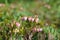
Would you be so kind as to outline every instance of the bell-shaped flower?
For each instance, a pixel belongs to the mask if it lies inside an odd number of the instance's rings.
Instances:
[[[21,18],[23,19],[21,20],[25,20],[26,22],[27,18],[26,16]]]
[[[20,23],[18,22],[16,22],[16,26],[20,27]]]

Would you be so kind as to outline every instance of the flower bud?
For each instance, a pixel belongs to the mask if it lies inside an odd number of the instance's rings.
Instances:
[[[29,16],[28,21],[31,21],[32,19],[32,17],[30,17]]]
[[[39,18],[36,18],[35,21],[37,24],[39,22]]]
[[[34,22],[35,19],[33,17],[31,21]]]
[[[21,23],[16,22],[16,26],[18,26],[19,28],[20,24]]]
[[[25,20],[26,22],[27,18],[26,16],[21,18],[23,19],[21,20]]]
[[[37,28],[37,32],[41,32],[42,30],[42,28]]]

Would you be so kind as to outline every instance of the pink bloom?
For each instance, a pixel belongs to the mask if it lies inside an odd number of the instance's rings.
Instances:
[[[27,18],[26,16],[21,18],[23,19],[21,20],[25,20],[26,22]]]
[[[29,17],[28,20],[31,21],[32,19],[32,17]]]
[[[32,23],[34,20],[34,18],[32,18]]]
[[[16,26],[18,26],[19,28],[20,24],[21,23],[16,22]]]
[[[36,18],[35,21],[37,24],[39,22],[39,18]]]

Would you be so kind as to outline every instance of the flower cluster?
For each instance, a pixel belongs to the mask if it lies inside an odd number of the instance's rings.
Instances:
[[[34,22],[38,23],[39,22],[39,18],[28,17],[24,16],[23,18],[22,16],[22,20],[26,21],[29,20],[27,21],[31,22],[29,21]]]
[[[32,30],[32,31],[37,32],[42,32],[44,30],[42,28],[38,28],[34,27]]]

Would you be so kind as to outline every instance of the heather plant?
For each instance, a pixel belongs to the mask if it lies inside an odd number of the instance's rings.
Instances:
[[[59,6],[60,2],[60,0],[0,0],[0,40],[60,40],[60,22],[59,24],[60,20],[60,10],[59,12],[60,8],[60,4]]]

